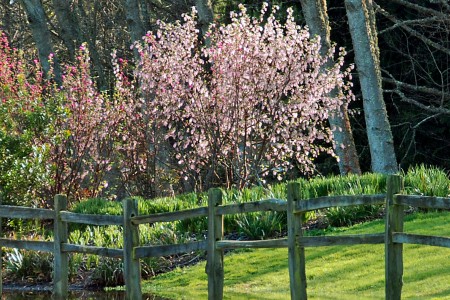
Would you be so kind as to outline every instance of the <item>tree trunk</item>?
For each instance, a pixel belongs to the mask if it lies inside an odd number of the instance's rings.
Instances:
[[[88,15],[83,5],[84,5],[82,1],[78,1],[77,9],[80,17],[79,18],[80,21],[84,21],[80,27],[79,31],[80,35],[80,41],[86,42],[88,46],[89,51],[93,69],[95,72],[96,81],[98,89],[102,90],[102,91],[107,89],[107,82],[102,61],[100,57],[97,46],[97,12],[100,8],[101,4],[97,1],[94,2],[94,8],[92,13]]]
[[[345,0],[345,4],[355,55],[355,60],[357,68],[362,92],[367,133],[369,142],[372,164],[372,171],[385,174],[392,174],[398,171],[394,147],[392,134],[382,93],[380,65],[379,58],[379,51],[372,0]]]
[[[59,25],[59,32],[69,52],[69,55],[72,61],[75,58],[76,48],[81,41],[80,36],[80,29],[79,24],[76,18],[76,15],[71,7],[73,1],[61,0],[53,0],[53,5],[54,9]]]
[[[140,13],[143,27],[145,32],[144,31],[144,35],[146,31],[150,30],[152,24],[151,22],[151,18],[148,5],[147,0],[140,0]]]
[[[212,5],[210,0],[196,0],[195,3],[196,8],[198,12],[198,20],[201,27],[202,35],[204,37],[209,28],[210,25],[213,21],[214,14],[213,13]]]
[[[342,105],[329,119],[330,124],[333,132],[333,136],[335,141],[335,145],[334,149],[339,158],[339,170],[342,175],[350,173],[361,174],[358,156],[355,145],[352,133],[346,105]],[[327,5],[325,0],[301,0],[301,3],[304,16],[310,32],[312,36],[320,36],[321,42],[321,54],[326,56],[331,46],[329,22],[327,12]],[[331,67],[333,63],[330,59],[324,67],[325,68]],[[334,89],[331,96],[335,96],[338,92]]]
[[[27,15],[28,20],[36,46],[38,50],[38,54],[41,65],[45,74],[48,74],[51,68],[49,61],[49,56],[54,53],[51,39],[50,32],[47,27],[46,16],[42,4],[40,0],[22,0],[22,3]],[[56,82],[61,83],[61,71],[58,63],[55,56],[53,59],[54,64],[53,67],[54,71],[54,75]]]
[[[12,31],[11,29],[12,27],[13,20],[10,6],[10,1],[6,0],[2,0],[0,4],[0,16],[3,12],[2,23],[2,31],[6,33],[8,37],[8,39],[11,39],[10,35]]]
[[[130,31],[131,39],[131,43],[142,40],[140,39],[145,35],[145,30],[141,18],[140,9],[138,0],[125,0],[125,5],[127,25]],[[134,48],[134,54],[137,62],[139,60],[139,55],[136,48]]]

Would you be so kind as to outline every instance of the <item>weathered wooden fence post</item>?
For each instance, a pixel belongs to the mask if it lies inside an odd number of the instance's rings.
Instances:
[[[290,287],[291,299],[300,299],[305,300],[307,299],[305,261],[305,257],[304,248],[299,246],[298,243],[299,239],[303,236],[302,227],[302,220],[304,213],[294,213],[297,201],[300,201],[300,184],[296,182],[287,184],[287,196],[288,200],[287,205],[287,215],[288,237],[288,259],[289,267]]]
[[[61,211],[67,210],[67,197],[64,195],[56,195],[54,199],[54,208],[55,212],[54,227],[54,249],[53,280],[53,299],[67,299],[68,295],[68,253],[62,251],[62,244],[68,242],[68,227],[66,222],[61,221],[60,212]]]
[[[123,231],[123,250],[124,274],[126,294],[126,299],[131,300],[138,300],[142,299],[141,284],[141,271],[139,259],[135,259],[135,253],[134,248],[139,246],[139,231],[138,226],[131,223],[131,218],[138,215],[138,204],[136,200],[130,199],[125,199],[123,202],[124,226]]]
[[[403,219],[404,209],[403,205],[398,205],[394,203],[394,195],[399,193],[401,191],[402,179],[399,175],[390,175],[387,179],[386,208],[386,222],[385,253],[385,278],[386,282],[385,293],[386,300],[401,300],[401,295],[403,282],[402,278],[403,274],[403,243],[393,243],[393,232],[403,232]]]
[[[208,235],[207,258],[206,272],[208,276],[208,300],[219,300],[223,299],[224,266],[223,265],[223,250],[216,249],[216,243],[223,238],[223,215],[217,215],[217,206],[222,205],[222,192],[219,188],[209,189],[208,196]]]

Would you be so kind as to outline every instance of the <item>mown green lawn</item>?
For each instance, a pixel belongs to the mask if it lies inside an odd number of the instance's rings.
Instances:
[[[340,246],[313,248],[306,248],[306,268],[309,299],[384,299],[384,245],[360,245],[358,246]],[[224,261],[225,270],[224,299],[286,299],[290,298],[287,259],[287,249],[259,249],[257,250],[242,250],[226,255]],[[403,299],[450,299],[450,249],[416,245],[404,245],[404,276]],[[207,299],[207,278],[205,272],[205,262],[196,265],[161,275],[143,283],[143,292],[175,299]],[[405,232],[450,236],[450,211],[441,213],[415,214],[406,217]],[[384,221],[374,221],[335,231],[330,234],[376,233],[384,231]]]

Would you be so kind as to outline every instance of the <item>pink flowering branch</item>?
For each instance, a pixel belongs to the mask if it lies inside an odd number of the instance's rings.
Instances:
[[[195,11],[190,15],[184,15],[184,23],[170,24],[160,23],[160,28],[156,35],[149,33],[144,38],[145,46],[138,48],[141,58],[137,74],[143,91],[152,97],[145,99],[147,109],[154,114],[148,120],[161,131],[170,142],[181,176],[201,177],[204,184],[209,185],[218,180],[226,173],[228,183],[243,186],[270,174],[280,176],[296,164],[305,172],[312,172],[314,159],[323,151],[332,154],[331,143],[332,136],[327,125],[328,113],[353,98],[347,78],[350,70],[342,71],[344,51],[339,52],[337,61],[332,68],[322,72],[322,66],[335,55],[331,51],[327,57],[320,57],[320,41],[310,39],[308,30],[297,25],[289,9],[286,24],[282,24],[273,17],[277,7],[269,14],[265,4],[262,9],[261,16],[269,15],[266,21],[248,16],[243,5],[239,13],[233,13],[231,24],[212,28],[208,35],[211,42],[209,47],[199,46]],[[342,92],[333,99],[328,93],[336,87]]]

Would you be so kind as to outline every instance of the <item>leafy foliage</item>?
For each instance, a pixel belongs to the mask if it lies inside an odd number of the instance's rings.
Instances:
[[[27,278],[35,279],[38,281],[49,281],[52,269],[52,263],[51,254],[47,253],[41,253],[34,251],[19,250],[15,248],[10,252],[6,252],[6,271],[9,276],[18,280],[23,280]]]
[[[239,233],[246,238],[251,239],[264,239],[273,238],[281,234],[284,229],[285,231],[286,219],[286,214],[275,212],[267,212],[265,213],[254,213],[238,215],[236,221]]]
[[[11,48],[5,35],[0,30],[0,154],[0,192],[5,193],[5,203],[15,202],[17,194],[23,197],[22,202],[35,205],[32,200],[36,193],[48,180],[48,170],[44,164],[45,149],[35,144],[35,139],[45,134],[45,127],[51,119],[49,112],[50,108],[43,105],[42,96],[45,86],[42,85],[42,73],[36,66],[26,63],[26,54],[22,51]]]
[[[0,115],[2,116],[0,124],[0,185],[7,202],[25,205],[46,206],[55,194],[64,193],[72,200],[96,196],[106,185],[104,179],[105,173],[111,169],[113,163],[112,159],[118,138],[118,126],[122,117],[120,111],[125,108],[114,98],[110,98],[105,94],[98,92],[90,74],[89,52],[84,45],[80,47],[75,65],[66,66],[61,87],[43,77],[37,61],[30,62],[22,51],[10,47],[3,32],[0,43],[0,100]]]
[[[250,17],[242,5],[240,13],[231,14],[232,24],[212,27],[205,46],[199,39],[195,12],[184,16],[184,22],[173,24],[160,23],[157,34],[148,33],[141,44],[135,44],[140,56],[137,71],[132,75],[127,61],[113,53],[114,90],[107,93],[99,92],[91,73],[90,54],[85,44],[80,47],[74,64],[64,66],[61,85],[51,82],[52,70],[45,79],[36,61],[30,62],[22,52],[11,48],[3,33],[1,43],[1,114],[4,118],[0,128],[1,185],[8,202],[25,204],[31,198],[37,206],[52,205],[50,200],[55,194],[66,193],[71,201],[99,195],[110,183],[131,194],[155,197],[160,192],[173,193],[175,183],[187,189],[203,190],[215,185],[226,184],[240,189],[255,183],[261,184],[268,175],[280,177],[294,166],[305,172],[312,172],[314,159],[322,152],[331,153],[331,136],[327,123],[329,112],[351,100],[350,68],[342,71],[344,51],[321,56],[319,40],[310,40],[308,31],[295,23],[292,10],[288,10],[287,21],[283,24],[275,18],[277,7],[268,12],[264,4],[260,18]],[[336,63],[324,71],[323,66],[336,55]],[[334,87],[340,91],[336,97],[327,96]]]
[[[409,168],[405,175],[405,190],[410,194],[415,194],[429,196],[450,197],[450,184],[448,175],[442,170],[438,168],[421,164],[421,165],[414,168]]]

